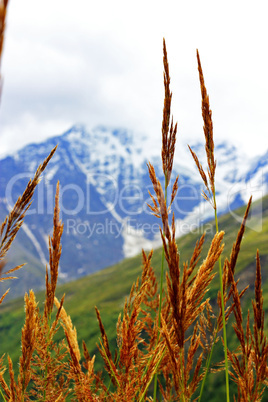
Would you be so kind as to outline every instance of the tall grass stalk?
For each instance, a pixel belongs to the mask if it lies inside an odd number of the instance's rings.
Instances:
[[[212,113],[210,109],[209,97],[206,89],[200,58],[197,50],[197,58],[202,101],[202,115],[204,123],[203,129],[206,143],[205,147],[208,166],[208,178],[196,154],[189,148],[193,157],[205,186],[206,190],[203,194],[205,200],[209,201],[214,210],[215,219],[216,233],[219,233],[217,213],[215,182],[215,177],[216,163],[214,155],[214,147],[213,130]],[[222,269],[221,256],[219,258],[219,278],[220,284],[221,306],[223,329],[225,364],[226,390],[226,398],[227,402],[230,402],[229,391],[228,357],[227,349],[228,351],[226,330],[225,313],[224,291],[223,288]],[[201,391],[203,392],[203,384],[206,379],[209,368],[209,365],[207,365]],[[209,357],[209,364],[211,360],[211,354]],[[215,336],[214,341],[215,343],[216,338]],[[201,400],[201,393],[199,400]],[[212,348],[214,348],[214,342]]]
[[[221,298],[221,305],[223,325],[224,352],[225,358],[225,369],[226,391],[226,399],[228,402],[230,401],[229,392],[229,375],[228,360],[228,356],[227,349],[228,351],[227,340],[226,325],[225,314],[225,310],[224,295],[222,275],[222,261],[220,256],[218,261],[219,271],[220,292]],[[204,388],[211,362],[212,357],[217,336],[218,330],[218,322],[216,327],[215,334],[212,345],[211,350],[207,359],[205,374],[201,386],[200,393],[198,401],[200,402],[202,398]],[[214,186],[213,195],[213,200],[215,208],[214,210],[215,216],[215,223],[216,233],[219,233],[219,229],[218,222],[216,202],[215,192],[215,188]]]
[[[164,268],[165,256],[164,245],[162,248],[161,267],[160,287],[159,307],[158,314],[158,324],[157,343],[159,340],[160,335],[161,315],[163,297],[163,293],[164,273]],[[157,385],[158,377],[157,370],[154,379],[154,389],[153,398],[154,402],[156,402],[157,394]],[[167,203],[167,189],[168,187],[167,174],[165,174],[165,203]]]
[[[156,194],[158,198],[159,210],[157,204],[153,197],[152,197],[155,209],[151,208],[156,216],[162,219],[164,239],[165,239],[165,231],[168,226],[168,211],[163,213],[163,207],[167,208],[167,193],[172,171],[175,148],[177,129],[177,122],[173,128],[173,116],[171,119],[171,107],[172,93],[170,90],[170,83],[169,66],[165,41],[163,38],[163,54],[164,76],[164,93],[165,91],[162,123],[162,167],[165,180],[164,187],[164,199],[162,199],[162,194],[159,187],[161,186],[154,176],[153,172],[151,172],[150,176],[155,189]],[[161,319],[164,275],[164,264],[165,254],[163,245],[162,251],[161,268],[160,289],[160,293],[158,315],[158,323],[157,342],[159,341],[160,333]],[[153,400],[156,401],[157,389],[157,371],[154,380],[154,395]],[[173,188],[171,204],[177,190],[177,182],[178,178],[176,178]]]
[[[225,368],[226,390],[226,398],[227,402],[231,401],[230,400],[229,391],[229,376],[228,359],[228,355],[227,336],[226,329],[225,312],[224,293],[223,286],[222,265],[221,256],[220,256],[218,261],[219,265],[219,278],[220,282],[221,304],[222,310],[223,332],[224,345],[225,363]],[[217,212],[216,201],[215,191],[215,187],[214,185],[213,193],[213,197],[215,209],[215,219],[216,233],[220,232],[219,231],[218,222]]]
[[[201,385],[198,401],[199,402],[201,401],[204,389],[205,384],[207,377],[210,366],[213,353],[216,341],[218,329],[218,325],[216,331],[213,341],[212,346],[208,357],[206,363],[206,367],[205,372]]]

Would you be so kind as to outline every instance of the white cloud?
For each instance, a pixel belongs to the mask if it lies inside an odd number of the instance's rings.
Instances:
[[[11,0],[9,7],[6,38],[2,66],[4,81],[0,117],[0,131],[1,153],[64,131],[70,124],[85,123],[89,128],[99,124],[122,126],[154,136],[160,136],[163,98],[162,69],[162,37],[166,37],[170,67],[174,117],[179,122],[179,136],[187,142],[202,140],[202,123],[200,109],[200,94],[196,64],[195,49],[199,49],[212,108],[216,140],[229,139],[249,153],[260,153],[267,149],[268,118],[267,114],[268,62],[265,52],[268,29],[266,22],[266,3],[262,1],[255,2],[226,0],[223,4],[211,0],[180,2],[171,0],[166,2],[148,0],[131,3],[124,1],[62,1]]]

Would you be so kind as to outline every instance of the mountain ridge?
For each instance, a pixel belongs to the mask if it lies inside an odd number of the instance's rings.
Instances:
[[[28,180],[53,147],[58,144],[57,152],[50,162],[37,189],[32,207],[27,215],[23,229],[17,236],[22,252],[8,256],[10,267],[21,257],[23,263],[28,255],[23,249],[31,252],[35,261],[39,260],[37,277],[41,277],[48,258],[48,235],[51,234],[54,198],[56,185],[59,178],[61,185],[61,217],[65,225],[63,240],[65,247],[62,254],[60,274],[62,281],[71,280],[116,263],[126,257],[134,255],[142,248],[149,248],[159,243],[159,223],[150,213],[146,204],[149,200],[148,190],[152,191],[146,164],[149,160],[155,167],[157,177],[162,178],[162,166],[158,144],[150,144],[149,138],[137,136],[130,130],[101,126],[89,131],[82,125],[75,125],[60,136],[52,137],[40,144],[30,144],[18,151],[14,155],[1,159],[1,195],[0,212],[4,219],[18,196],[22,193]],[[215,147],[215,154],[218,161],[216,173],[216,187],[219,212],[225,212],[245,204],[249,197],[249,190],[255,190],[255,199],[266,193],[268,184],[268,153],[249,161],[245,160],[234,146],[222,143]],[[191,230],[192,225],[203,224],[213,213],[208,203],[204,203],[201,196],[202,187],[193,160],[192,164],[176,157],[172,180],[179,174],[179,186],[178,195],[173,206],[179,235]],[[193,148],[205,165],[203,146],[196,143]],[[33,273],[32,284],[38,287],[38,282]],[[25,292],[26,283],[18,290]],[[34,273],[32,261],[31,266]]]

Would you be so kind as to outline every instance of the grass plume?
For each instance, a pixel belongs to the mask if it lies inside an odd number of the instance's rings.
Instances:
[[[197,51],[197,56],[198,68],[202,102],[202,115],[204,123],[203,128],[205,139],[205,148],[208,166],[207,170],[208,178],[197,156],[189,146],[189,148],[204,184],[207,192],[203,191],[202,195],[213,207],[215,215],[216,232],[219,233],[216,200],[215,180],[216,162],[214,152],[213,124],[212,119],[212,112],[210,108],[209,97],[207,93],[198,49]],[[219,259],[219,269],[220,291],[220,298],[221,302],[220,307],[221,311],[223,332],[224,343],[225,365],[226,387],[226,398],[227,402],[230,400],[229,393],[229,377],[227,343],[227,338],[225,316],[225,308],[222,269],[221,256]],[[207,365],[207,370],[210,368]],[[199,400],[201,400],[200,396]]]

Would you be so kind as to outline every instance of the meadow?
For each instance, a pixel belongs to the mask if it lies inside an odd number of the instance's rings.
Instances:
[[[99,338],[99,328],[95,313],[94,305],[97,305],[102,315],[104,325],[110,341],[112,352],[116,347],[116,338],[115,323],[122,308],[125,298],[128,294],[132,284],[141,273],[141,254],[136,257],[128,259],[116,265],[82,279],[63,285],[58,286],[56,292],[58,298],[65,294],[64,304],[77,330],[78,343],[80,348],[84,339],[91,356],[96,355],[95,366],[96,371],[103,370],[103,362],[96,346]],[[250,283],[250,287],[243,303],[244,310],[250,307],[251,300],[254,296],[255,252],[257,246],[259,247],[262,266],[267,268],[268,260],[268,252],[267,248],[268,236],[268,197],[266,196],[262,201],[263,230],[257,236],[254,231],[248,228],[244,237],[239,258],[236,267],[236,271],[240,278],[240,286]],[[6,353],[5,361],[7,364],[7,355],[8,353],[14,362],[18,362],[20,355],[20,333],[24,323],[24,302],[21,297],[2,304],[0,312],[1,336],[4,340],[1,344],[0,356]],[[225,398],[225,391],[223,373],[219,373],[208,376],[205,392],[207,399],[212,402]],[[229,254],[236,235],[240,224],[229,215],[219,217],[219,226],[226,231],[224,256]],[[198,239],[199,235],[190,233],[177,240],[181,256],[184,261],[190,260],[192,249]],[[155,269],[155,273],[158,280],[160,279],[161,268],[161,249],[155,249],[152,259],[152,264]],[[268,311],[268,285],[266,268],[263,272],[264,311]],[[238,346],[231,322],[227,325],[227,333],[230,344]],[[217,295],[218,283],[213,281],[208,294],[215,303],[215,296]],[[204,260],[211,237],[210,233],[206,238],[200,258]],[[212,365],[216,364],[221,358],[222,350],[220,346],[215,351]],[[45,296],[45,292],[39,292],[36,296],[41,309]],[[64,335],[61,327],[55,337],[58,342]],[[238,216],[243,217],[244,207],[235,212]],[[14,365],[15,375],[18,375],[18,365]],[[231,385],[231,391],[235,392],[235,385]],[[266,334],[268,329],[266,320],[265,326]],[[264,395],[263,400],[267,400],[268,396]],[[218,393],[214,392],[216,386]],[[255,217],[260,220],[260,215]]]

